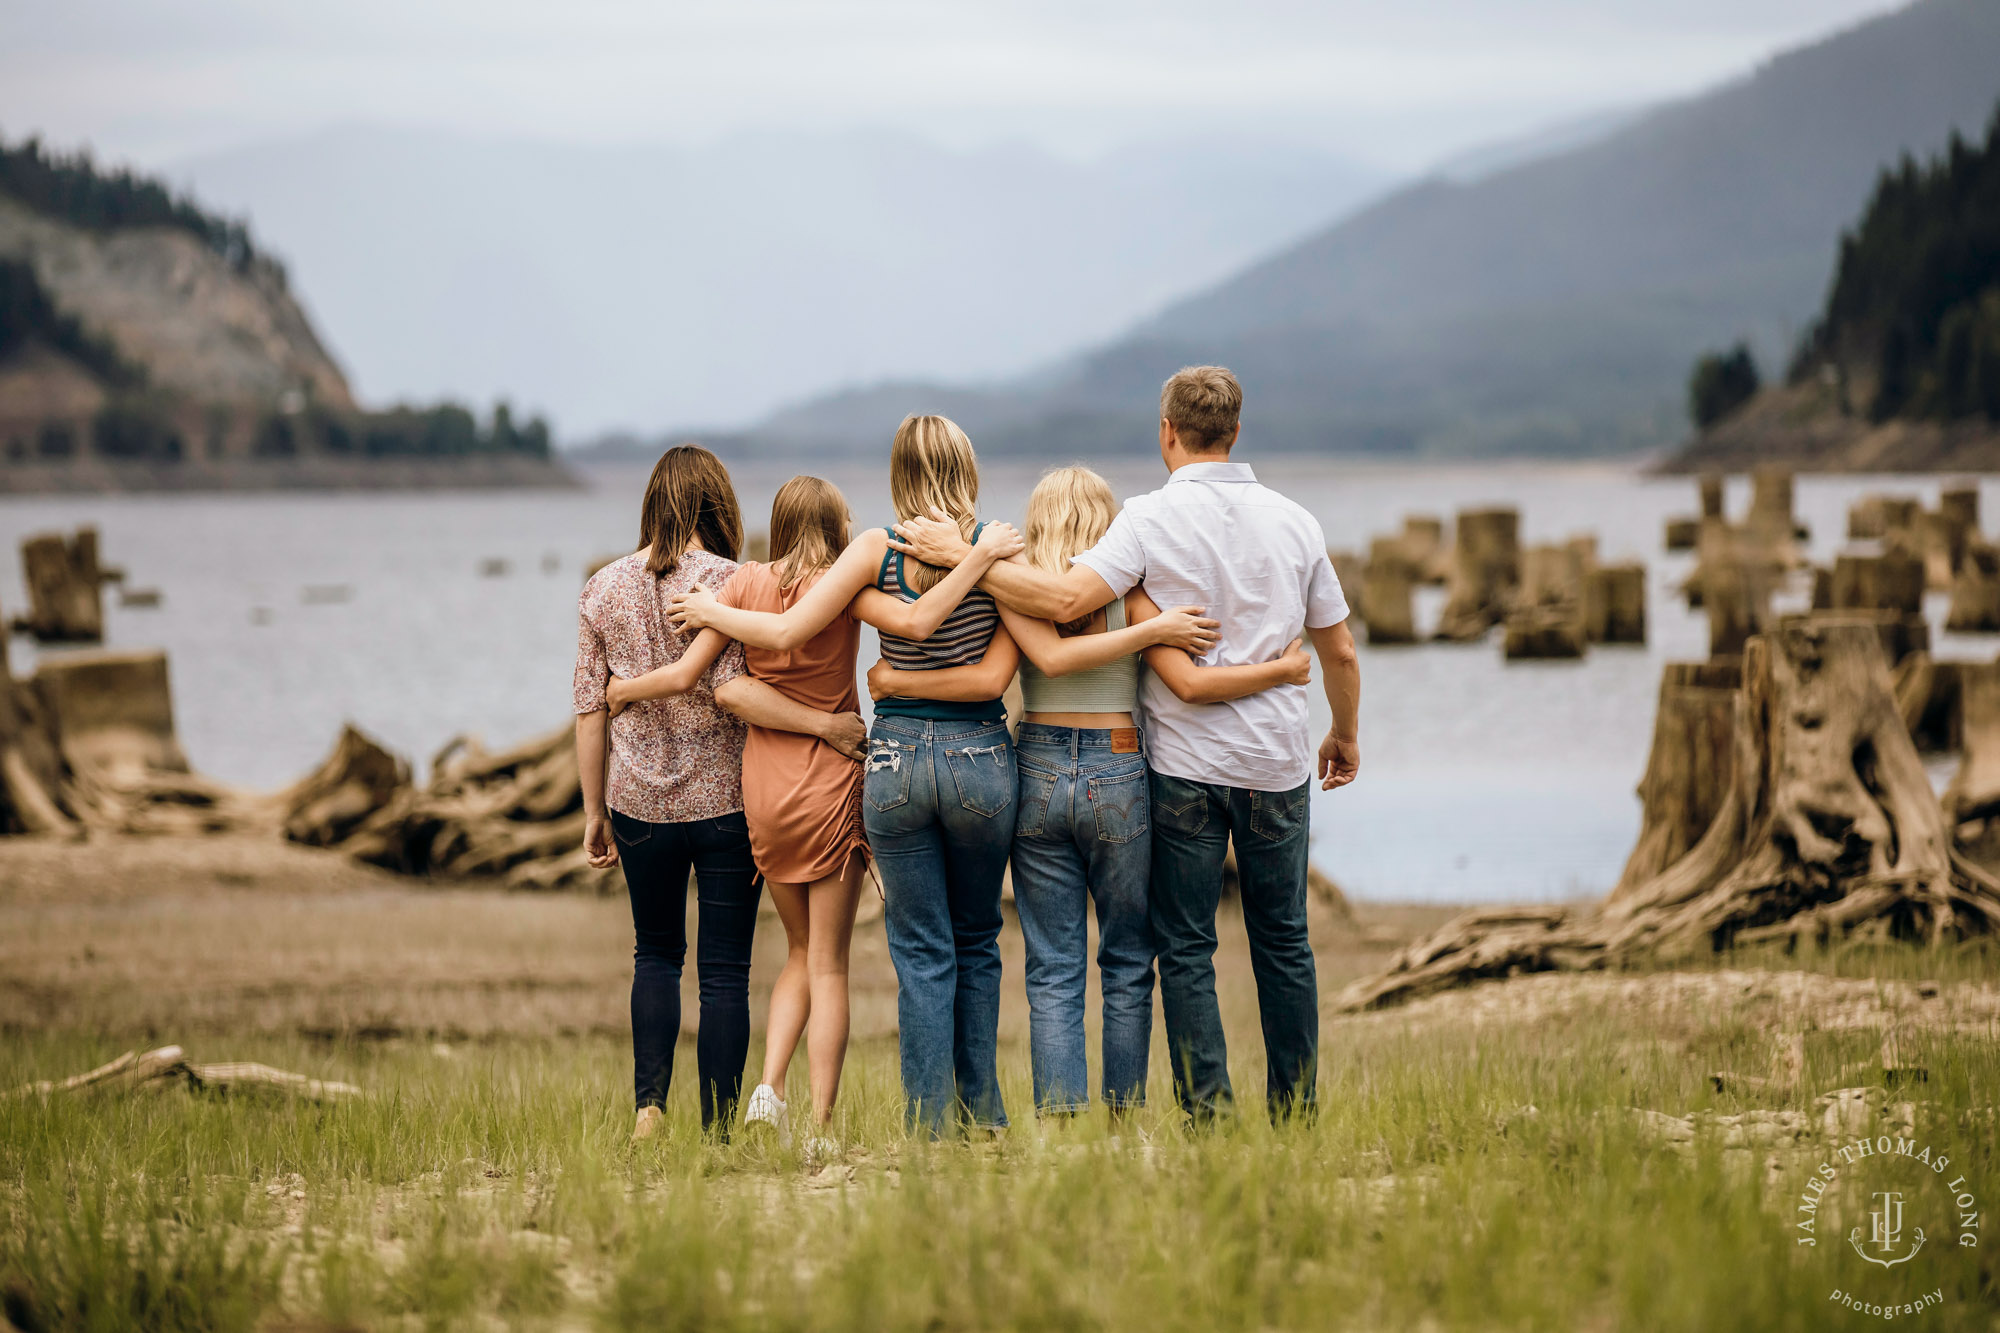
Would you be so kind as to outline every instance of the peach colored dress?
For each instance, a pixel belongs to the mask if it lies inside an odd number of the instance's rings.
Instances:
[[[840,874],[856,849],[867,853],[861,811],[863,767],[815,737],[751,725],[742,755],[743,800],[755,864],[767,879],[783,883],[808,883]],[[786,653],[744,646],[746,671],[797,702],[826,712],[860,712],[855,672],[860,636],[860,623],[844,612],[806,643]],[[722,603],[748,610],[781,613],[798,601],[817,579],[814,575],[782,591],[770,564],[744,564],[718,594]]]

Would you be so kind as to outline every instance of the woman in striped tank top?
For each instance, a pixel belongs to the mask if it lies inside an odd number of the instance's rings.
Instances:
[[[1141,653],[1177,694],[1211,700],[1242,697],[1309,672],[1309,660],[1296,642],[1282,658],[1250,666],[1200,667],[1193,660],[1216,644],[1216,623],[1197,605],[1161,612],[1139,588],[1063,627],[1000,606],[1004,626],[1020,647],[1025,716],[1017,738],[1018,796],[1012,855],[1016,904],[1024,935],[1034,1091],[1039,1115],[1072,1115],[1089,1109],[1084,1017],[1088,961],[1088,916],[1095,905],[1102,998],[1102,1095],[1115,1118],[1144,1104],[1151,1042],[1154,943],[1149,921],[1150,811],[1143,738],[1135,719]],[[1025,559],[1056,574],[1103,537],[1118,509],[1104,478],[1085,467],[1055,468],[1038,483],[1027,504]],[[867,676],[879,712],[891,694],[952,689],[957,670],[923,676],[893,669],[885,658]]]
[[[887,528],[862,532],[806,596],[779,615],[726,607],[703,588],[674,598],[673,616],[680,628],[711,627],[756,648],[785,651],[809,639],[844,610],[878,627],[884,654],[913,673],[960,666],[952,698],[900,700],[877,708],[864,783],[864,827],[886,895],[885,926],[898,977],[901,1062],[909,1122],[937,1135],[952,1110],[974,1125],[998,1130],[1007,1124],[995,1072],[1000,979],[1000,890],[1013,831],[1016,775],[1001,697],[1019,659],[990,595],[973,590],[994,561],[1020,552],[1023,543],[1011,525],[976,522],[977,464],[968,438],[942,416],[907,417],[896,433],[891,452],[891,497],[898,519],[937,514],[957,523],[973,550],[966,564],[947,573],[889,550]]]

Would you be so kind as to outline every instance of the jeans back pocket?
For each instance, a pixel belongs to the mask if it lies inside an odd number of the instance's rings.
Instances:
[[[871,806],[878,811],[887,811],[908,803],[916,750],[914,746],[879,737],[870,738],[863,792]]]
[[[995,729],[993,743],[946,749],[944,754],[964,809],[990,819],[1008,808],[1016,797],[1016,766],[1004,730]]]
[[[1282,842],[1299,833],[1306,824],[1309,782],[1287,791],[1269,792],[1255,790],[1252,794],[1250,825],[1254,833],[1271,842]]]
[[[1148,832],[1150,828],[1150,798],[1147,774],[1142,770],[1133,773],[1091,778],[1088,784],[1088,792],[1094,813],[1098,841],[1114,844],[1128,842]]]

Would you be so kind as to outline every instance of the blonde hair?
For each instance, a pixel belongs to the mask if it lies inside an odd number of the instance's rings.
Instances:
[[[1044,475],[1028,498],[1024,536],[1026,558],[1034,567],[1060,575],[1068,572],[1072,557],[1094,546],[1105,534],[1119,509],[1109,483],[1099,474],[1083,465],[1057,468]],[[1083,631],[1096,616],[1096,609],[1077,620],[1065,623],[1060,627],[1071,634]]]
[[[1182,447],[1193,454],[1216,450],[1227,454],[1237,432],[1243,396],[1241,386],[1232,372],[1221,366],[1197,366],[1180,369],[1163,384],[1160,406],[1161,417],[1174,427]]]
[[[786,482],[773,499],[770,526],[770,562],[781,590],[790,588],[804,578],[830,568],[848,543],[850,511],[841,491],[830,482],[811,475],[799,475]]]
[[[892,443],[890,462],[890,499],[898,521],[939,512],[957,525],[968,543],[974,539],[979,485],[978,465],[972,444],[962,429],[946,417],[931,415],[911,415],[900,424]],[[906,558],[904,566],[907,586],[920,595],[943,579],[947,571]]]

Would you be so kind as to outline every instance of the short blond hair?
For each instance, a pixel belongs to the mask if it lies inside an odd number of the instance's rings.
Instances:
[[[1213,450],[1229,451],[1238,427],[1243,395],[1240,383],[1229,369],[1219,366],[1183,367],[1163,383],[1160,404],[1161,417],[1173,426],[1182,447],[1193,454]]]
[[[975,537],[979,479],[976,456],[969,438],[955,422],[938,415],[911,415],[902,422],[893,438],[890,461],[890,498],[897,520],[932,516],[934,510],[956,525],[968,543]],[[942,580],[947,571],[912,560],[905,565],[908,587],[920,594]]]
[[[1027,502],[1024,537],[1026,558],[1031,565],[1056,575],[1066,574],[1071,566],[1071,558],[1093,547],[1105,534],[1119,510],[1110,486],[1101,475],[1084,466],[1069,466],[1050,470],[1037,484]],[[1096,615],[1095,607],[1090,613],[1062,627],[1069,632],[1082,632]]]

